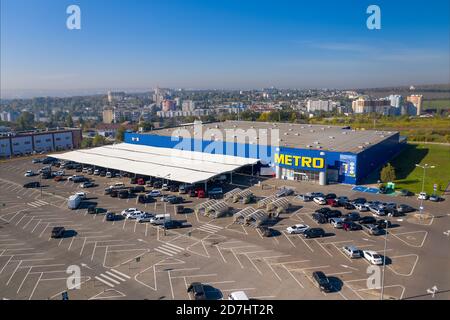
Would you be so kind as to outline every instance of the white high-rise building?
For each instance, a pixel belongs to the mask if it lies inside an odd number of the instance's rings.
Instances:
[[[331,111],[336,108],[337,104],[337,103],[331,100],[308,100],[306,105],[307,109],[308,112],[323,111],[327,112]]]

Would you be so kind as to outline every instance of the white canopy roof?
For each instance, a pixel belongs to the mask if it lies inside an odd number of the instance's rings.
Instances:
[[[233,171],[243,166],[258,163],[258,159],[240,157],[166,148],[154,147],[150,146],[122,143],[89,149],[76,150],[60,154],[52,154],[51,157],[86,164],[143,175],[163,178],[186,183],[195,183],[205,181],[215,176],[225,173]]]

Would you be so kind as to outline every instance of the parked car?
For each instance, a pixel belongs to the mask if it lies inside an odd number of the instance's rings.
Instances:
[[[136,182],[137,184],[141,186],[145,185],[145,180],[142,178],[138,178]]]
[[[383,264],[383,258],[375,251],[368,250],[364,250],[363,253],[363,257],[367,260],[372,264],[375,265],[379,265]]]
[[[43,162],[42,161],[42,159],[41,159],[35,158],[37,159],[32,159],[32,163],[35,164]]]
[[[362,230],[362,225],[359,224],[352,221],[345,221],[344,223],[343,221],[342,228],[345,230],[351,231],[355,231]]]
[[[349,245],[351,246],[346,246],[342,247],[343,252],[348,256],[353,259],[354,258],[359,258],[363,255],[362,254],[361,250],[354,246]]]
[[[327,207],[325,207],[315,210],[315,213],[318,213],[323,214],[327,212],[331,211],[331,209]]]
[[[183,214],[185,211],[185,207],[182,205],[177,205],[175,208],[177,214]]]
[[[312,275],[312,277],[314,280],[317,286],[319,287],[320,291],[327,292],[332,292],[333,290],[333,288],[327,276],[321,271],[314,271]]]
[[[273,229],[269,227],[265,226],[261,226],[258,228],[260,231],[262,236],[265,237],[271,237],[273,234]]]
[[[343,220],[347,222],[350,221],[359,221],[359,220],[361,217],[359,213],[355,212],[351,212],[347,214],[343,216],[342,215]]]
[[[179,186],[176,184],[171,184],[169,187],[169,191],[172,192],[178,192],[179,190]]]
[[[117,198],[119,194],[119,191],[117,190],[112,189],[109,194],[111,198],[112,197],[113,198]]]
[[[100,170],[99,169],[95,169],[93,173],[95,175],[100,175]]]
[[[136,193],[145,192],[145,187],[143,185],[140,185],[132,187],[128,190],[132,193]]]
[[[370,235],[379,235],[383,232],[382,231],[378,226],[379,225],[373,224],[363,224],[361,225],[363,229],[363,230],[367,231]],[[376,224],[376,221],[375,222]]]
[[[349,210],[354,210],[355,208],[355,207],[352,203],[348,202],[345,202],[343,205],[344,209]]]
[[[313,201],[312,200],[313,198],[307,195],[300,194],[302,195],[298,195],[297,198],[305,202]]]
[[[277,191],[275,195],[277,196],[275,197],[281,197],[288,196],[294,194],[294,190],[290,188],[284,187],[281,188]]]
[[[427,193],[423,192],[420,192],[418,198],[418,200],[428,200],[429,196],[428,197]]]
[[[179,194],[186,194],[188,189],[185,185],[180,185],[179,188]]]
[[[244,291],[233,291],[235,292],[231,292],[228,296],[228,300],[250,300],[247,295]]]
[[[330,219],[335,218],[339,218],[343,215],[342,214],[339,210],[331,210],[327,212],[326,212],[323,214],[327,220],[328,223]]]
[[[356,209],[360,211],[360,212],[364,212],[369,211],[369,208],[363,203],[355,203],[354,205]]]
[[[327,218],[321,213],[313,213],[312,216],[313,220],[320,224],[323,224],[327,222]]]
[[[53,180],[56,182],[64,181],[66,179],[62,176],[55,176]]]
[[[297,225],[290,226],[286,228],[287,233],[292,234],[300,234],[304,232],[310,228],[308,225],[302,224],[295,224]]]
[[[190,226],[190,224],[176,220],[168,220],[163,223],[163,227],[166,229],[173,229],[182,228]]]
[[[120,190],[118,193],[118,197],[121,199],[125,199],[129,198],[130,194],[128,190]]]
[[[147,196],[152,197],[158,197],[162,195],[162,193],[158,190],[153,190],[147,194]]]
[[[136,184],[137,182],[137,178],[133,177],[134,178],[131,178],[129,183],[132,184]]]
[[[374,217],[368,216],[363,216],[365,217],[361,217],[358,222],[361,224],[372,224],[376,223],[376,219]]]
[[[435,202],[439,202],[444,200],[443,198],[435,194],[433,194],[429,196],[429,201]]]
[[[214,187],[208,191],[208,197],[212,199],[218,199],[223,197],[223,189],[220,187]]]
[[[124,209],[121,213],[122,216],[126,216],[126,215],[131,212],[140,211],[136,208],[127,208],[129,209]]]
[[[198,198],[206,198],[206,194],[204,190],[202,189],[197,189],[196,192]]]
[[[194,189],[190,189],[189,192],[189,197],[197,197],[197,194]]]
[[[392,223],[388,220],[382,219],[380,219],[376,221],[375,225],[379,227],[377,228],[383,229],[390,228],[392,227]]]
[[[405,196],[405,197],[414,195],[414,193],[406,189],[402,189],[401,191],[400,189],[400,194],[401,196]]]
[[[310,192],[312,193],[308,193],[305,195],[312,197],[310,198],[319,197],[325,197],[325,195],[323,193],[319,192]]]
[[[349,200],[347,196],[340,196],[336,198],[336,199],[338,203],[338,205],[343,206],[347,203],[349,203]]]
[[[113,212],[107,212],[106,215],[105,219],[107,220],[105,221],[114,221],[118,219],[117,215]]]
[[[111,172],[110,171],[106,172],[106,176],[105,174],[106,178],[112,178],[113,176]]]
[[[168,191],[169,189],[169,184],[165,183],[164,183],[161,188],[163,191]]]
[[[332,207],[336,207],[338,206],[338,202],[334,199],[332,198],[328,198],[330,199],[326,199],[327,206],[328,205]]]
[[[78,196],[82,199],[86,199],[87,198],[87,194],[84,192],[77,192],[74,194]]]
[[[169,198],[168,201],[170,204],[178,204],[183,203],[184,199],[181,197],[176,196]]]
[[[364,204],[368,201],[364,198],[361,198],[361,197],[350,201],[351,203],[355,205],[358,204]]]
[[[26,177],[31,177],[37,175],[34,171],[30,170],[29,170],[23,175]]]
[[[150,201],[148,200],[150,199],[154,199],[151,197],[147,197],[147,195],[140,194],[138,197],[138,202],[144,204]]]
[[[316,204],[322,205],[326,205],[327,203],[324,197],[314,197],[313,200]]]
[[[87,209],[87,213],[90,214],[96,214],[97,212],[96,207],[94,206],[89,206]]]
[[[53,227],[51,234],[51,238],[60,238],[64,237],[65,232],[65,228],[63,227]]]
[[[193,296],[194,300],[206,300],[206,294],[203,285],[199,282],[194,282],[190,284],[191,285],[187,288],[187,292],[191,294]]]
[[[91,188],[95,186],[93,182],[88,181],[86,182],[85,182],[81,184],[80,185],[81,188]]]
[[[400,204],[397,209],[399,213],[407,213],[415,211],[416,210],[412,207],[408,205],[404,204]]]
[[[337,195],[333,193],[330,193],[326,195],[325,196],[324,198],[327,200],[328,199],[336,199],[337,197]]]
[[[162,181],[156,180],[153,184],[153,188],[157,189],[161,189],[163,184]]]
[[[307,238],[314,238],[321,237],[325,236],[325,232],[323,229],[319,228],[309,228],[311,229],[307,229],[303,234],[304,237]]]
[[[142,214],[136,218],[137,222],[139,223],[150,222],[151,219],[155,217],[155,215],[150,213],[146,213]]]
[[[384,208],[376,207],[371,207],[370,210],[372,213],[378,216],[383,216],[387,215],[387,213],[385,209]]]
[[[132,219],[137,219],[141,216],[145,214],[145,212],[138,210],[134,211],[133,211],[126,214],[125,218],[127,219],[134,220]]]
[[[329,221],[332,226],[337,229],[341,229],[343,225],[344,221],[342,218],[331,218]]]
[[[24,188],[39,188],[40,186],[40,182],[36,181],[34,182],[30,182],[23,185]]]

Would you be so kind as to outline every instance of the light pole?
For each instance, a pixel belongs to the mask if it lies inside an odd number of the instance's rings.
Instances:
[[[385,276],[386,258],[387,243],[388,227],[388,220],[384,220],[385,224],[386,224],[385,233],[384,249],[383,256],[383,269],[382,276],[381,291],[381,295],[380,299],[383,300],[384,292],[384,284]]]
[[[424,192],[424,186],[426,171],[426,169],[432,169],[436,167],[433,165],[427,165],[429,164],[422,165],[416,164],[416,167],[422,168],[423,170],[422,188],[421,194],[422,193]],[[423,205],[423,196],[420,196],[421,200],[420,207],[419,209],[420,217],[422,217]]]

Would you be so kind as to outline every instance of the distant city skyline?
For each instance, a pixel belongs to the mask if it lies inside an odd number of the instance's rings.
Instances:
[[[70,0],[1,0],[1,98],[44,96],[61,96],[102,93],[112,90],[135,92],[149,91],[156,86],[174,88],[197,89],[253,89],[269,87],[300,89],[311,88],[363,88],[450,83],[449,3],[445,0],[424,3],[417,1],[376,1],[381,8],[382,30],[368,30],[366,25],[368,1],[351,2],[322,1],[317,3],[294,1],[229,1],[175,0],[170,1]],[[82,30],[67,30],[66,25],[66,9],[71,3],[81,7]]]

